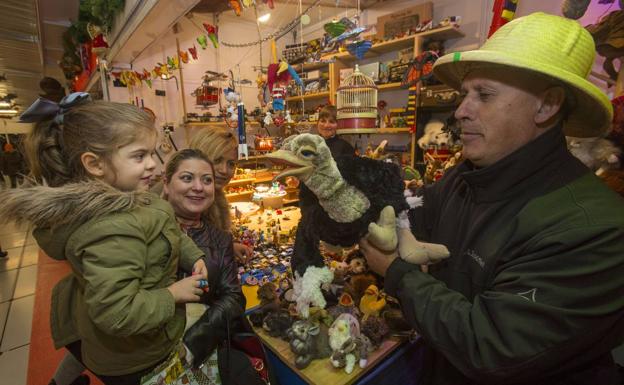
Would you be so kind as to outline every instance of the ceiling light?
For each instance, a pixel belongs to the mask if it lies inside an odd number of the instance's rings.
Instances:
[[[4,108],[11,107],[11,103],[7,101],[0,101],[0,108]]]
[[[19,112],[17,110],[13,109],[0,109],[0,115],[15,115]]]
[[[258,22],[263,23],[267,23],[270,18],[271,15],[270,12],[267,12],[258,17]]]

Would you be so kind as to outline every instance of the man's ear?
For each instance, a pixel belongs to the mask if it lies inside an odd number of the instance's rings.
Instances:
[[[103,177],[105,170],[105,163],[103,159],[99,156],[91,152],[86,152],[80,155],[81,162],[86,171],[91,175],[95,177]]]
[[[535,116],[535,122],[537,126],[547,125],[549,126],[551,122],[553,123],[556,121],[557,115],[561,110],[565,99],[565,92],[563,87],[558,86],[554,86],[543,91],[541,101],[540,99],[540,104]]]

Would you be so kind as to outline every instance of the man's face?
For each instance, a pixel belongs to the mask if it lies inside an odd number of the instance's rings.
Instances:
[[[540,85],[538,80],[527,75],[515,72],[489,68],[490,69],[476,69],[468,74],[462,83],[462,92],[464,99],[454,114],[458,120],[461,130],[461,138],[463,145],[463,156],[479,167],[490,166],[536,138],[548,129],[536,126],[535,117],[541,105],[542,100],[541,93],[536,90],[547,87]]]

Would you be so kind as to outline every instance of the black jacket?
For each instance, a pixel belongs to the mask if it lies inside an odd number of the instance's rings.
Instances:
[[[420,272],[416,266],[397,259],[387,271],[385,285],[387,292],[399,298],[405,316],[423,336],[428,346],[424,368],[427,375],[424,384],[602,384],[620,384],[609,352],[623,341],[624,329],[624,201],[612,191],[567,151],[564,135],[555,128],[491,166],[477,170],[467,161],[450,170],[440,181],[424,189],[424,207],[414,211],[415,229],[422,239],[446,245],[451,253],[450,258],[430,268],[431,275]]]
[[[326,143],[329,148],[333,158],[335,159],[340,156],[345,155],[349,155],[351,156],[355,154],[355,150],[351,144],[345,140],[336,135],[330,138],[325,139]]]
[[[203,300],[209,307],[196,323],[187,331],[184,337],[184,342],[193,354],[195,366],[204,361],[221,342],[227,338],[226,323],[228,323],[231,331],[241,328],[242,318],[245,309],[246,301],[241,289],[237,274],[237,269],[233,256],[232,236],[208,224],[204,224],[202,228],[190,229],[188,235],[205,254],[204,260],[208,270],[209,292],[204,296]]]

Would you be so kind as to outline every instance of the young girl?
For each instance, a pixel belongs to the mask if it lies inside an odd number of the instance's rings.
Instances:
[[[56,347],[65,346],[106,384],[138,384],[142,376],[167,358],[183,335],[185,320],[184,303],[199,301],[201,293],[199,279],[206,277],[205,263],[199,258],[204,254],[179,229],[170,206],[156,196],[143,192],[148,188],[155,166],[152,160],[157,134],[150,117],[135,107],[127,104],[88,101],[88,94],[71,94],[59,104],[39,99],[23,116],[24,121],[39,121],[27,139],[26,150],[33,179],[48,185],[8,190],[0,194],[0,216],[18,221],[31,221],[35,229],[33,234],[41,248],[52,258],[69,260],[73,273],[57,284],[52,294],[51,321],[52,336]],[[174,282],[179,265],[199,274]]]

